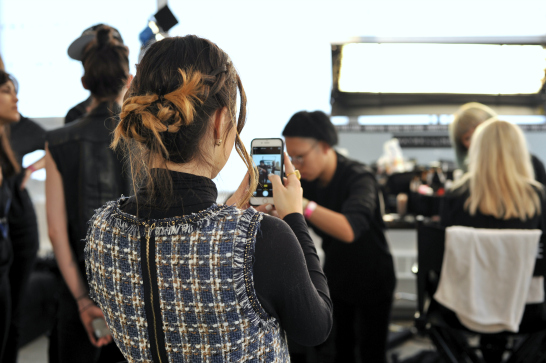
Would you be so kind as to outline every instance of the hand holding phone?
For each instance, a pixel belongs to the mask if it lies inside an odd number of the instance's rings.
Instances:
[[[288,156],[288,154],[284,153],[284,160],[287,178],[284,178],[284,186],[283,181],[279,175],[272,175],[270,176],[275,192],[275,207],[281,220],[287,215],[293,213],[298,213],[302,214],[302,208],[303,190],[300,181],[294,172],[294,168]]]
[[[95,336],[98,339],[111,335],[111,333],[104,319],[102,318],[97,318],[92,321],[92,324]]]
[[[282,139],[278,138],[270,138],[268,139],[254,139],[251,144],[252,156],[254,163],[258,170],[258,185],[250,201],[251,205],[274,204],[274,193],[270,177],[270,175],[277,175],[280,179],[282,176],[284,158],[283,157],[284,143]]]
[[[80,317],[88,335],[90,341],[94,346],[99,347],[103,346],[110,343],[112,341],[112,337],[109,333],[100,337],[96,336],[96,332],[95,325],[100,324],[101,326],[96,325],[99,328],[106,325],[103,314],[100,308],[95,305],[89,300],[91,304],[88,304],[85,308],[80,310]],[[100,328],[102,336],[104,330]],[[98,323],[100,319],[102,322]]]

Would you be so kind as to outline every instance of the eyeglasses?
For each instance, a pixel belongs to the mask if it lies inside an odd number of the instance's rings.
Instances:
[[[309,149],[309,150],[302,154],[297,156],[291,156],[290,159],[291,160],[293,164],[303,165],[304,161],[304,158],[315,148],[318,143],[319,142],[315,142]]]

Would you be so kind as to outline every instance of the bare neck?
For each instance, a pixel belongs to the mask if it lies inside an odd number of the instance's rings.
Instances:
[[[89,106],[87,107],[86,111],[89,112],[96,108],[97,107],[103,102],[109,101],[117,103],[120,107],[122,106],[123,98],[123,93],[116,98],[117,99],[112,99],[98,98],[94,96],[91,96],[91,102]]]

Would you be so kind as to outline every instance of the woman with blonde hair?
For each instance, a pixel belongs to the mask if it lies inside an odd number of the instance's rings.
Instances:
[[[482,123],[492,118],[497,116],[496,112],[486,105],[476,102],[471,102],[463,105],[455,112],[453,121],[449,126],[449,134],[452,145],[455,151],[458,166],[465,172],[468,170],[468,162],[467,158],[472,136],[477,127]],[[546,170],[542,162],[535,156],[531,154],[530,156],[535,179],[543,184],[546,184]]]
[[[447,227],[456,225],[477,228],[508,229],[541,229],[544,235],[546,231],[546,221],[544,212],[546,201],[543,185],[535,180],[525,138],[520,128],[516,125],[493,118],[478,126],[473,134],[469,152],[469,171],[446,193],[440,210],[441,224]],[[487,362],[500,362],[507,340],[501,335],[483,335],[481,342],[482,351]],[[536,305],[526,311],[521,324],[532,324],[540,321],[534,314],[541,314],[543,306]]]
[[[289,158],[285,153],[286,178],[284,183],[278,175],[271,174],[276,209],[281,219],[263,214],[248,206],[248,202],[257,184],[257,171],[239,136],[245,124],[246,98],[239,76],[228,55],[215,44],[197,36],[165,38],[149,47],[137,68],[137,72],[123,103],[120,123],[116,129],[113,147],[123,147],[128,154],[136,190],[135,196],[110,202],[96,212],[87,235],[86,263],[90,294],[102,310],[116,343],[128,361],[183,362],[289,362],[286,335],[302,345],[319,345],[328,336],[332,323],[332,308],[328,287],[302,213],[302,189]],[[248,169],[248,175],[232,198],[224,205],[216,204],[218,192],[213,180],[224,167],[234,146]],[[240,99],[239,117],[235,116],[237,94]]]
[[[543,196],[543,185],[534,180],[534,175],[524,135],[519,127],[511,123],[494,118],[478,126],[472,138],[472,143],[469,150],[469,171],[453,187],[446,197],[443,210],[442,223],[448,225],[464,225],[485,228],[537,228],[541,216]],[[458,208],[450,208],[456,200]]]
[[[455,150],[458,166],[465,171],[467,171],[467,167],[466,160],[471,138],[477,126],[483,122],[497,115],[490,107],[476,102],[471,102],[463,105],[455,112],[453,121],[449,126],[449,134],[451,142]]]

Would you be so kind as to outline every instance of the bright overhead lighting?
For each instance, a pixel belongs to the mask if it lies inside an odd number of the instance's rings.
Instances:
[[[401,43],[350,43],[342,46],[339,82],[339,90],[343,92],[404,93],[482,94],[495,95],[536,94],[542,88],[546,69],[546,51],[541,45],[450,44]]]
[[[413,115],[363,115],[358,117],[358,123],[364,125],[409,125],[407,124],[416,125],[431,125],[437,123],[437,116],[430,114],[417,114]]]

